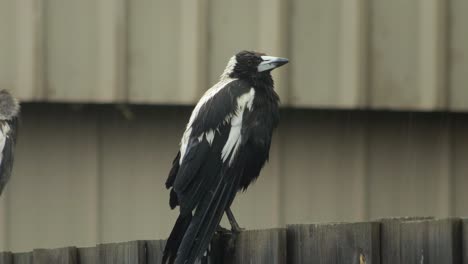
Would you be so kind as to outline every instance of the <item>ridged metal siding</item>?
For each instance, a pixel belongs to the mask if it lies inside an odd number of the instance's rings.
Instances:
[[[277,72],[278,89],[285,105],[309,108],[352,108],[433,110],[446,109],[456,111],[468,110],[468,38],[464,31],[468,4],[463,0],[394,0],[293,0],[217,1],[211,0],[177,1],[125,0],[82,1],[44,0],[0,0],[0,88],[11,88],[23,101],[92,102],[121,102],[155,104],[193,104],[206,89],[215,82],[230,56],[240,49],[253,49],[291,58],[289,66]]]
[[[466,216],[468,212],[468,164],[468,118],[467,114],[296,110],[283,110],[280,126],[274,137],[269,163],[256,183],[236,198],[233,209],[240,223],[247,228],[266,228],[298,223],[363,220],[394,216]],[[0,201],[0,249],[10,249],[16,251],[74,245],[84,246],[104,242],[114,242],[141,239],[166,238],[178,213],[168,207],[168,191],[163,187],[191,107],[137,107],[133,109],[134,119],[127,120],[114,106],[86,107],[41,104],[24,106],[13,177]]]

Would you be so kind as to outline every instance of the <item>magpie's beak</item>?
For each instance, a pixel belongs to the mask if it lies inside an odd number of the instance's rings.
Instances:
[[[288,63],[289,61],[288,59],[284,58],[269,56],[261,56],[261,57],[263,61],[259,64],[257,68],[259,73],[260,72],[271,70],[279,67],[283,65]]]

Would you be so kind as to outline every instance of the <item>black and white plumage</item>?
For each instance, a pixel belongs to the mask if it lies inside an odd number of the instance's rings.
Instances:
[[[277,127],[279,119],[279,98],[274,89],[271,70],[287,63],[287,59],[268,56],[256,52],[242,51],[231,58],[218,83],[208,90],[199,101],[193,111],[182,138],[180,149],[174,161],[165,186],[170,190],[170,208],[180,207],[180,214],[167,242],[162,263],[192,264],[204,253],[224,214],[226,212],[236,232],[238,227],[229,208],[237,192],[246,189],[258,176],[265,163],[268,159],[273,130]]]
[[[15,146],[16,142],[17,130],[17,120],[20,108],[17,100],[6,90],[0,90],[0,197],[11,175],[13,165],[14,151]]]

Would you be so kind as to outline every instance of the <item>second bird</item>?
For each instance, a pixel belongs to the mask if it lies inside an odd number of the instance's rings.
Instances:
[[[287,63],[287,59],[269,56],[258,52],[242,51],[231,58],[218,83],[207,91],[194,108],[181,141],[181,145],[166,183],[166,187],[170,189],[170,208],[180,207],[180,214],[168,239],[164,252],[163,263],[192,264],[203,255],[218,227],[225,211],[234,231],[239,233],[240,229],[231,211],[230,207],[237,192],[246,189],[258,176],[265,163],[268,159],[273,130],[277,127],[279,120],[279,97],[275,91],[271,71]]]

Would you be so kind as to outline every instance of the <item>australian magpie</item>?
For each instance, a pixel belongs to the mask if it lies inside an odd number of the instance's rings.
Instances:
[[[3,190],[11,175],[12,167],[13,165],[14,149],[16,141],[17,131],[17,120],[20,107],[18,101],[6,90],[0,90],[0,197],[3,191]]]
[[[277,127],[279,119],[279,97],[275,91],[271,71],[287,63],[286,59],[249,51],[241,51],[230,59],[218,82],[204,94],[194,109],[182,137],[179,151],[175,158],[165,186],[170,189],[170,208],[180,207],[180,213],[167,242],[164,252],[163,263],[192,264],[207,250],[210,241],[218,227],[225,211],[235,233],[240,229],[232,214],[230,207],[237,192],[246,189],[258,176],[265,163],[268,159],[273,130]]]

